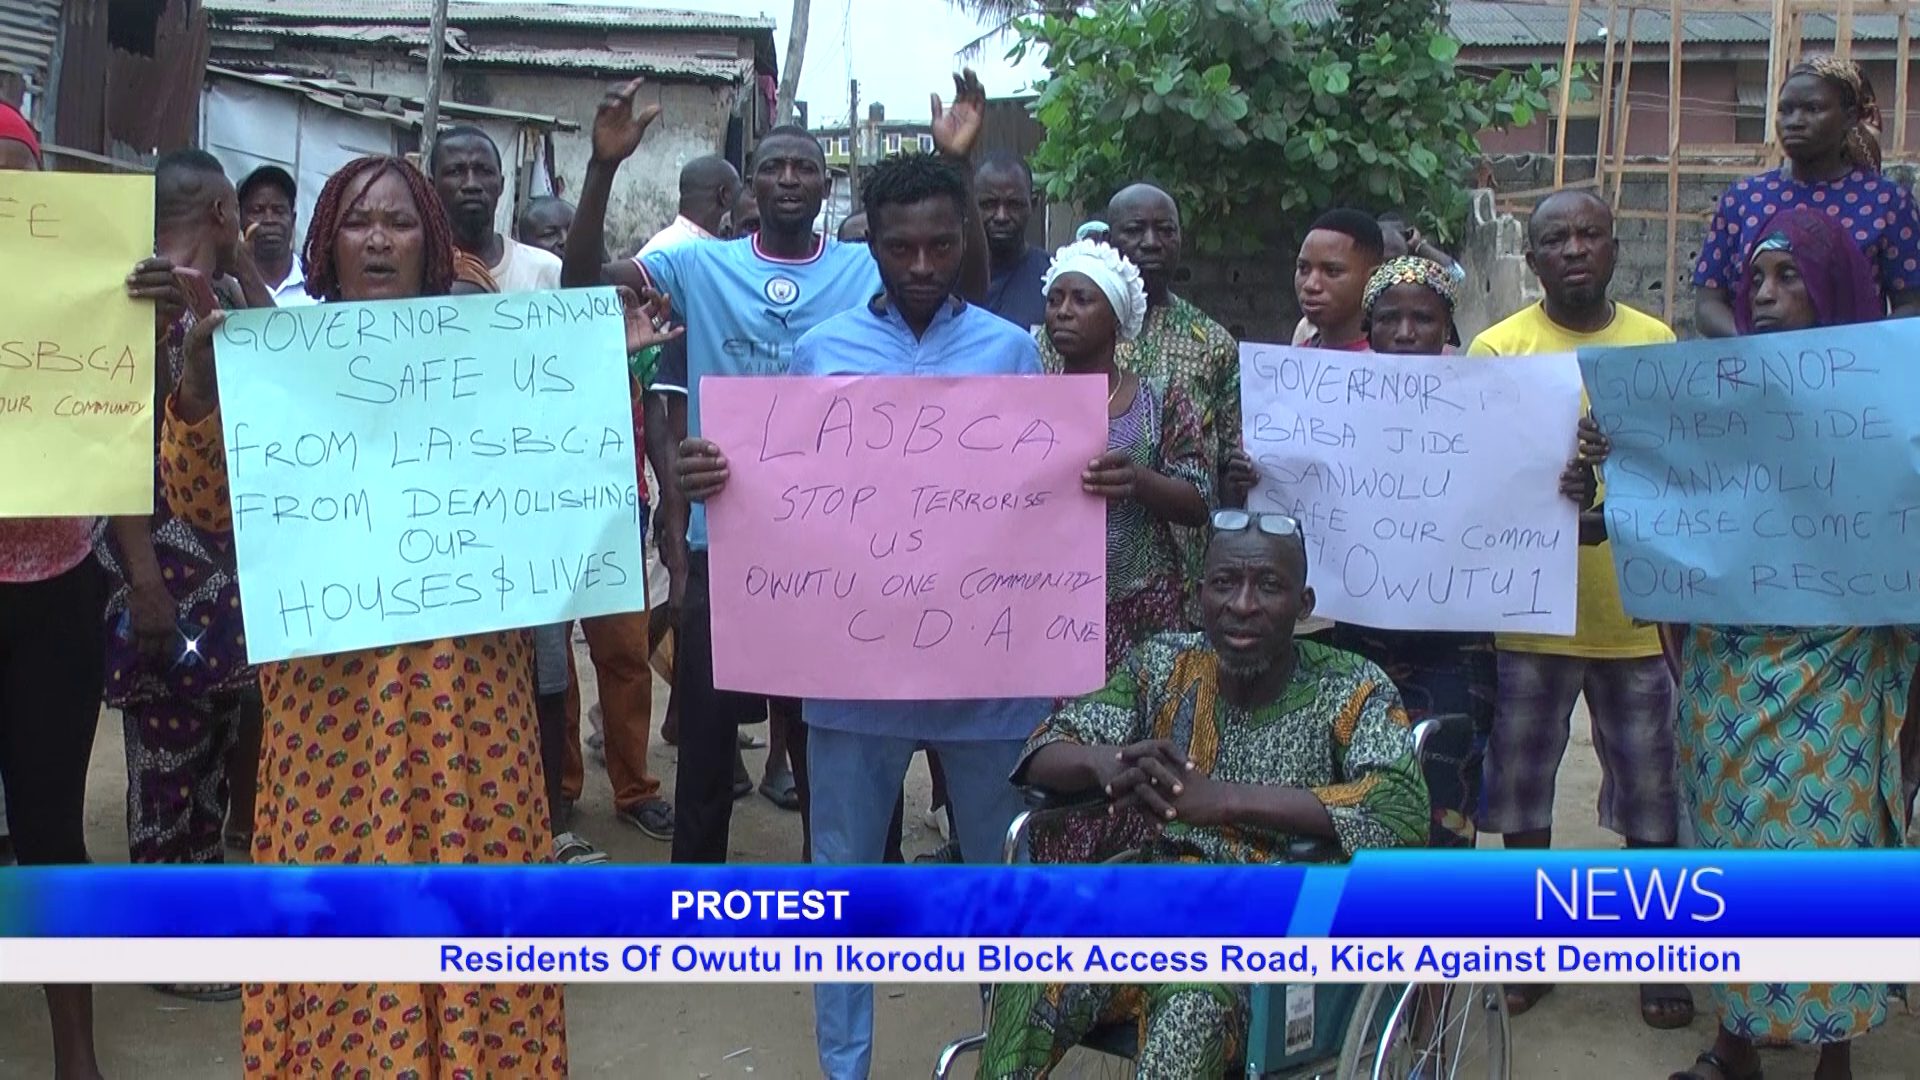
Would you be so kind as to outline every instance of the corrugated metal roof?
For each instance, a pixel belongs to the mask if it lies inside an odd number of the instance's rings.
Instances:
[[[326,78],[295,77],[282,74],[254,74],[219,65],[209,65],[207,70],[210,75],[236,79],[301,94],[321,104],[365,116],[387,119],[404,124],[418,125],[423,107],[421,99],[409,95],[374,93],[363,87]],[[570,131],[580,127],[575,122],[543,114],[481,106],[443,100],[440,107],[443,118],[492,118],[510,120]]]
[[[732,57],[706,57],[693,55],[632,53],[606,49],[537,49],[483,48],[445,57],[450,65],[485,65],[592,70],[614,75],[648,75],[728,82],[738,82],[750,74],[755,66],[751,59]]]
[[[1450,32],[1468,48],[1527,48],[1565,45],[1567,3],[1550,0],[1453,0],[1448,6]],[[1683,44],[1764,44],[1770,40],[1768,13],[1711,12],[1688,14],[1682,11],[1682,40]],[[1664,5],[1658,11],[1642,9],[1633,21],[1634,38],[1637,43],[1665,45],[1669,38],[1670,16]],[[1854,19],[1855,40],[1894,41],[1897,34],[1897,16],[1860,13]],[[1602,43],[1600,32],[1607,24],[1605,3],[1583,3],[1578,41]],[[1809,13],[1804,16],[1804,37],[1807,42],[1832,42],[1837,28],[1833,15]],[[1339,0],[1296,0],[1295,10],[1307,21],[1328,21],[1339,17]],[[1624,35],[1628,17],[1624,9],[1618,14],[1611,32]]]
[[[608,29],[737,31],[745,33],[772,32],[776,23],[769,17],[728,15],[619,4],[491,3],[474,0],[449,0],[449,23],[515,23]],[[422,0],[204,0],[204,8],[215,22],[222,24],[238,19],[327,22],[336,21],[352,22],[372,18],[427,22],[432,5]]]
[[[424,25],[353,25],[319,24],[291,26],[243,22],[222,26],[215,32],[220,35],[240,35],[353,43],[360,42],[387,42],[425,46],[430,38],[430,28]],[[450,48],[463,49],[464,33],[450,26],[447,32]]]
[[[0,7],[0,70],[21,74],[36,95],[45,91],[48,68],[57,38],[60,10],[59,0],[7,0]]]
[[[1454,0],[1448,6],[1451,32],[1468,48],[1526,48],[1564,45],[1567,11],[1566,4],[1524,0]],[[1770,40],[1770,18],[1764,13],[1707,12],[1690,14],[1682,12],[1682,44],[1764,44]],[[1633,39],[1640,44],[1667,44],[1671,32],[1669,12],[1642,10],[1633,20]],[[1892,41],[1897,37],[1897,17],[1888,15],[1856,14],[1854,21],[1855,40]],[[1598,43],[1607,24],[1605,7],[1598,4],[1582,5],[1578,41]],[[1812,42],[1832,41],[1837,27],[1832,15],[1808,13],[1804,18],[1804,41]],[[1624,36],[1629,15],[1623,9],[1616,17],[1611,33]]]

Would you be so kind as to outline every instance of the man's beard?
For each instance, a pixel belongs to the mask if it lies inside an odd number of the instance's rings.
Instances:
[[[1244,681],[1253,681],[1266,674],[1275,665],[1275,658],[1271,656],[1262,656],[1244,659],[1232,658],[1220,653],[1219,662],[1222,670],[1231,677]]]

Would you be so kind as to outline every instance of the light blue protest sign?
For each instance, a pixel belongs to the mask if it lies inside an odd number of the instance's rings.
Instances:
[[[1802,626],[1907,624],[1920,622],[1920,362],[1920,319],[1638,348],[1581,350],[1579,358],[1596,422],[1612,438],[1613,450],[1604,468],[1606,522],[1627,613],[1648,621]]]
[[[250,661],[258,662],[543,624],[645,608],[634,436],[621,305],[611,288],[510,295],[480,295],[234,312],[216,335],[216,361],[242,605]]]

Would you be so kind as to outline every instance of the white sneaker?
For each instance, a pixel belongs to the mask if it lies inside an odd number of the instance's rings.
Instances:
[[[563,832],[554,838],[554,858],[557,863],[568,865],[586,865],[603,864],[608,861],[608,856],[584,839],[572,832]]]

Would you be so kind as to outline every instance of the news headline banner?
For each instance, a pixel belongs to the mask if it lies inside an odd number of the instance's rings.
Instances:
[[[550,623],[645,608],[633,425],[621,305],[612,289],[501,295],[481,295],[234,312],[216,335],[217,373],[249,659],[258,662]]]
[[[1249,510],[1283,512],[1300,519],[1305,533],[1318,616],[1385,629],[1573,633],[1577,583],[1577,507],[1558,493],[1558,476],[1574,452],[1579,408],[1579,373],[1571,353],[1518,358],[1419,357],[1337,352],[1248,343],[1241,346],[1242,437],[1261,479],[1249,498]]]
[[[1048,867],[609,866],[588,876],[560,867],[31,867],[0,874],[0,938],[560,938],[1133,939],[1667,938],[1677,940],[1798,938],[1817,921],[1821,899],[1803,887],[1812,876],[1849,898],[1848,919],[1820,927],[1826,938],[1920,939],[1920,851],[1852,852],[1593,852],[1361,853],[1349,867],[1116,865]],[[1448,881],[1450,904],[1407,905],[1437,880]]]
[[[154,305],[129,299],[124,282],[135,263],[153,253],[153,178],[0,170],[0,265],[8,268],[8,286],[0,291],[0,457],[8,462],[6,483],[0,485],[0,517],[147,514],[154,508]]]
[[[0,984],[201,982],[462,983],[476,982],[798,984],[861,982],[970,984],[1039,982],[1128,983],[1180,981],[1234,984],[1528,982],[1622,984],[1650,981],[1715,982],[1911,982],[1920,966],[1916,939],[1826,938],[1676,938],[1550,939],[1506,936],[1486,943],[1427,937],[1346,941],[1321,938],[1168,939],[1164,938],[837,938],[628,939],[571,937],[535,939],[247,938],[206,939],[0,938]]]
[[[729,458],[729,486],[708,504],[715,685],[727,689],[833,699],[962,699],[1077,695],[1104,683],[1105,504],[1081,490],[1081,471],[1107,447],[1106,388],[1099,378],[706,378],[701,385],[702,430]]]
[[[1920,369],[1911,359],[1920,348],[1920,318],[1732,339],[1690,341],[1666,346],[1581,351],[1580,361],[1596,420],[1614,445],[1605,469],[1607,523],[1626,613],[1646,621],[1806,626],[1911,624],[1920,619]]]

